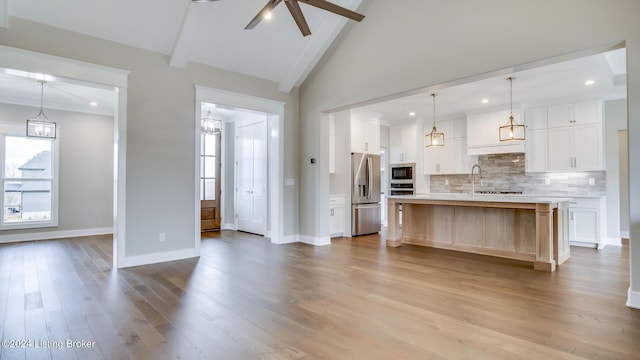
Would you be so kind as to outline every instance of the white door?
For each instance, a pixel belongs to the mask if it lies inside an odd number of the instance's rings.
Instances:
[[[266,235],[267,223],[267,191],[267,126],[266,119],[237,127],[236,132],[236,175],[236,213],[238,230],[262,235]]]

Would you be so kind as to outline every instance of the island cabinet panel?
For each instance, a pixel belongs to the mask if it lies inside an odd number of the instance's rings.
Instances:
[[[484,209],[480,208],[464,207],[455,207],[455,224],[465,224],[465,226],[456,226],[454,242],[456,244],[478,247],[482,247],[484,243],[486,219]]]
[[[485,209],[485,240],[483,246],[488,248],[501,249],[512,251],[516,251],[516,243],[518,239],[516,235],[518,226],[515,220],[515,209]]]
[[[535,236],[536,232],[536,216],[534,211],[529,211],[517,209],[515,212],[515,220],[517,221],[517,225],[515,251],[521,253],[535,254],[536,250],[536,240]]]
[[[405,243],[515,259],[533,262],[534,269],[551,272],[569,258],[568,231],[568,198],[559,201],[540,198],[527,199],[523,197],[515,198],[506,198],[502,201],[494,201],[487,198],[442,197],[394,196],[389,198],[389,219],[397,219],[398,205],[403,204],[403,227],[401,232],[399,225],[392,220],[389,224],[387,235],[387,245],[394,247],[400,246]]]

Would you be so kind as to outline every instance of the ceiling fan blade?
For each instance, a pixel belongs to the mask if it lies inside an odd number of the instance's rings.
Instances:
[[[297,0],[285,0],[285,3],[301,32],[303,36],[307,36],[311,34],[311,31],[301,10]]]
[[[332,3],[328,1],[324,0],[298,0],[306,4],[337,14],[359,22],[365,17],[365,16],[348,9]]]
[[[261,20],[279,4],[282,0],[269,0],[267,4],[260,11],[247,25],[244,29],[246,30],[249,29],[253,29],[257,24],[261,22]]]

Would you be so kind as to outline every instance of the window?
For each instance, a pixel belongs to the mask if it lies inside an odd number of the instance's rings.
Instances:
[[[216,173],[217,163],[216,148],[219,135],[205,133],[201,133],[201,153],[200,157],[201,161],[200,182],[200,200],[216,200]]]
[[[0,199],[3,211],[0,221],[0,229],[17,229],[53,226],[57,226],[57,185],[56,142],[51,140],[32,138],[10,134],[1,134],[0,139],[0,159],[2,166],[2,173],[0,186],[3,190],[3,195]]]

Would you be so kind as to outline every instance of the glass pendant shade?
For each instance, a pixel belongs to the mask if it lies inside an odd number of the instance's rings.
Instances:
[[[444,146],[444,133],[437,131],[435,121],[435,98],[438,94],[433,92],[431,95],[433,99],[433,126],[431,132],[425,136],[425,147],[440,147]]]
[[[211,134],[219,134],[221,133],[222,121],[217,119],[214,119],[211,114],[211,111],[209,110],[206,117],[202,118],[201,121],[201,132]]]
[[[41,106],[40,111],[36,117],[31,119],[27,119],[26,126],[26,133],[27,137],[34,137],[52,139],[56,139],[56,123],[48,119],[44,113],[43,104],[43,90],[45,81],[40,80],[41,86]]]
[[[439,146],[444,146],[444,133],[440,132],[437,132],[437,130],[435,126],[432,129],[431,133],[427,134],[425,137],[425,145],[426,147]]]
[[[55,139],[56,137],[56,123],[51,121],[45,120],[40,120],[36,118],[34,119],[27,119],[27,137],[34,137]]]
[[[519,124],[514,120],[513,109],[512,83],[515,77],[510,77],[506,79],[510,81],[510,114],[508,123],[506,125],[500,126],[499,131],[499,139],[502,143],[502,141],[510,141],[525,140],[525,125]]]
[[[517,124],[514,120],[513,116],[510,116],[509,121],[507,125],[500,126],[499,130],[500,140],[501,141],[521,140],[525,140],[525,125]]]

